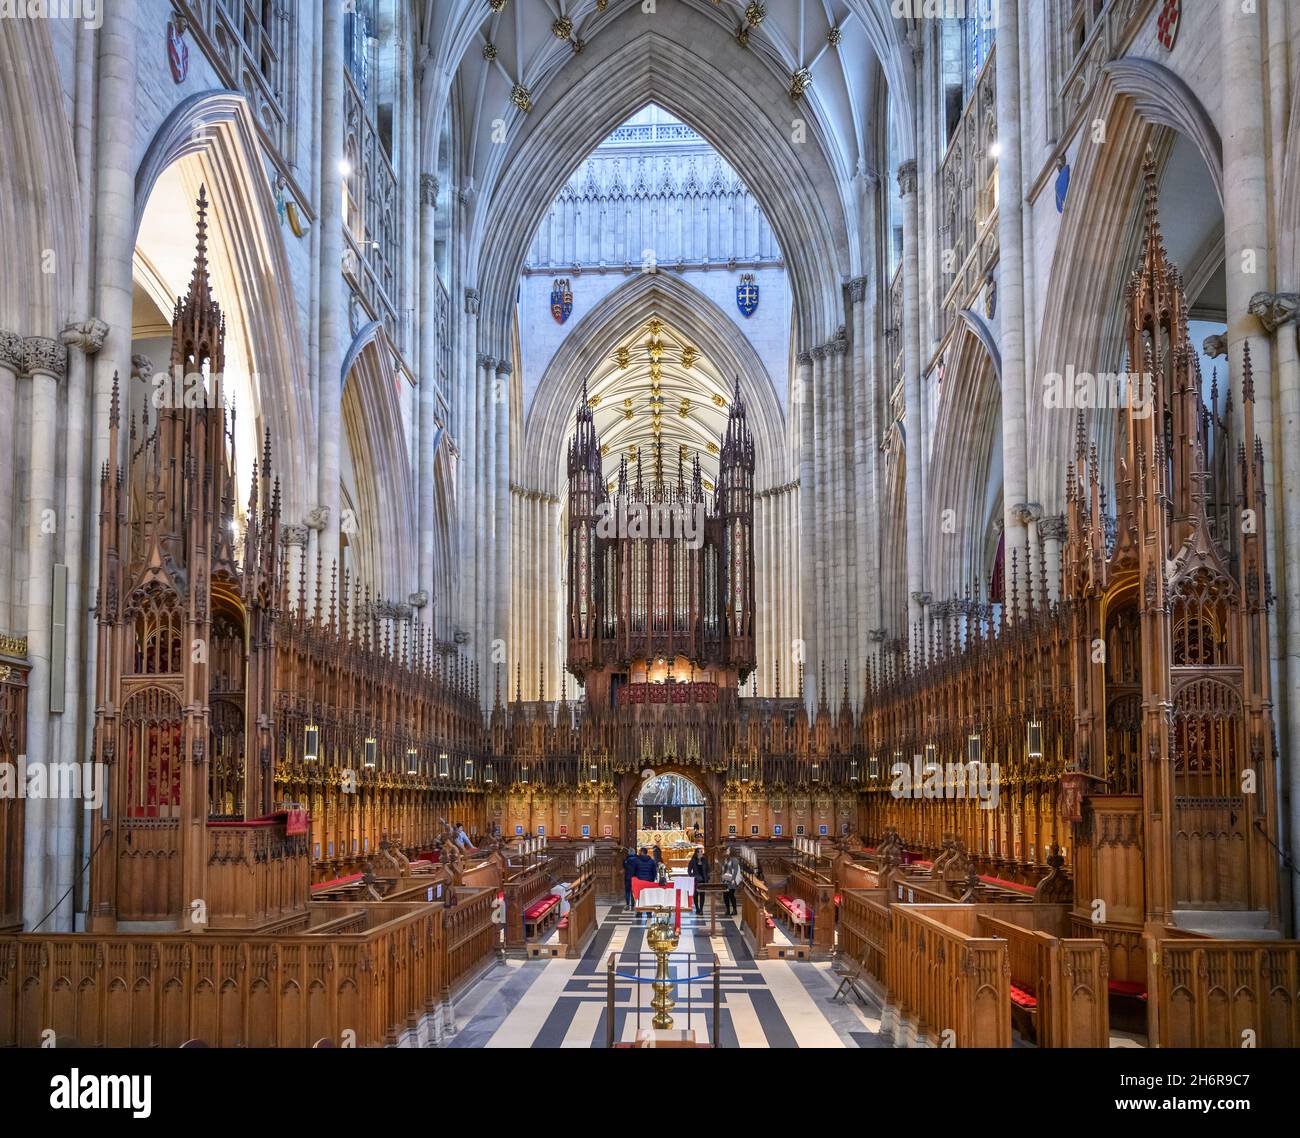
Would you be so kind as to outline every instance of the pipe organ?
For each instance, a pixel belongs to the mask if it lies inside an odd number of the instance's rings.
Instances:
[[[674,479],[665,471],[661,447],[657,447],[650,472],[645,471],[640,453],[632,469],[622,456],[616,480],[606,483],[599,443],[585,387],[569,449],[568,668],[584,685],[593,715],[648,702],[713,703],[726,699],[755,667],[753,539],[754,448],[737,379],[721,449],[718,486],[708,502],[696,455],[689,476],[679,455]]]

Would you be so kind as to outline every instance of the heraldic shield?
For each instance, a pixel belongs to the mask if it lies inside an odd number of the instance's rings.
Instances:
[[[739,311],[746,317],[750,317],[756,311],[759,301],[759,287],[755,281],[754,273],[743,273],[736,289],[736,298]]]
[[[563,324],[568,318],[572,312],[573,298],[569,280],[565,278],[559,278],[554,281],[551,293],[551,312],[554,318],[558,323]]]

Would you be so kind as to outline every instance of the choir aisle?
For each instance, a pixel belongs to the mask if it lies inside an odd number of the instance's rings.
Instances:
[[[452,1047],[604,1047],[607,1036],[606,963],[611,952],[617,953],[620,968],[630,964],[645,947],[646,924],[621,905],[598,905],[599,928],[581,959],[511,960],[496,966],[458,1003]],[[734,918],[718,918],[719,936],[708,937],[709,918],[683,913],[680,942],[672,963],[684,963],[685,952],[714,952],[721,962],[720,1044],[724,1047],[884,1047],[879,1038],[879,1009],[830,1000],[840,982],[830,963],[756,961],[746,946]],[[628,981],[617,984],[615,1038],[628,1042],[636,1037],[635,983]],[[699,1041],[711,1043],[711,984],[692,984],[697,1013],[691,1019]],[[686,1026],[686,985],[679,985],[673,1015],[678,1027]],[[649,1027],[649,984],[643,986],[642,1026]]]

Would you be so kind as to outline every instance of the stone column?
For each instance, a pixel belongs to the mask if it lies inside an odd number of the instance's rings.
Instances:
[[[828,374],[828,347],[820,346],[813,349],[813,393],[814,435],[813,458],[814,482],[813,486],[814,532],[813,558],[815,591],[814,604],[815,623],[813,633],[807,640],[812,649],[809,659],[806,680],[811,702],[815,708],[821,693],[818,688],[819,670],[827,659],[831,630],[828,626],[828,616],[831,606],[827,603],[831,574],[828,540],[829,527],[827,519],[830,478],[830,454],[828,422],[831,401]]]
[[[1068,534],[1068,524],[1064,515],[1054,515],[1041,518],[1037,524],[1037,532],[1042,545],[1042,553],[1046,566],[1046,574],[1049,599],[1054,602],[1060,599],[1062,545]]]
[[[1284,583],[1273,618],[1276,623],[1277,655],[1280,661],[1272,692],[1277,705],[1284,769],[1281,775],[1288,785],[1289,813],[1287,824],[1292,855],[1300,859],[1300,759],[1296,758],[1300,740],[1300,448],[1293,444],[1300,435],[1300,347],[1297,342],[1300,293],[1259,293],[1252,297],[1248,308],[1273,338],[1278,380],[1280,438],[1287,441],[1280,449],[1281,494],[1271,500],[1278,504],[1266,514],[1269,529],[1280,530],[1281,548],[1269,547],[1275,561],[1282,560]],[[1300,879],[1293,877],[1293,909],[1300,914]],[[1257,425],[1259,421],[1258,394],[1264,381],[1256,369]],[[1252,360],[1257,359],[1256,340],[1251,340]],[[1281,514],[1280,528],[1274,515]],[[1266,461],[1266,480],[1270,476]]]
[[[813,356],[805,350],[797,355],[797,374],[794,393],[799,425],[799,508],[798,545],[792,552],[792,578],[799,582],[800,626],[798,637],[803,643],[802,662],[808,664],[817,627],[815,611],[816,580],[814,571],[816,543],[813,464],[815,443],[813,400]],[[794,661],[796,674],[799,661]]]
[[[29,337],[23,340],[24,369],[31,379],[31,459],[28,519],[27,622],[28,652],[31,668],[28,678],[27,757],[29,764],[49,762],[52,641],[52,580],[60,517],[54,490],[58,448],[58,383],[66,377],[67,351],[59,341],[44,337]],[[23,916],[26,931],[35,931],[54,899],[50,894],[59,875],[55,870],[60,843],[75,841],[75,836],[60,833],[57,813],[47,798],[28,798],[25,810]],[[53,931],[48,921],[41,931]]]
[[[470,569],[472,585],[473,653],[482,666],[488,666],[490,648],[488,633],[486,587],[491,578],[490,568],[485,561],[490,547],[492,520],[490,471],[491,467],[490,437],[491,384],[487,377],[495,368],[495,359],[480,353],[476,358],[475,379],[471,386],[472,430],[474,441],[474,460],[465,473],[472,482],[472,516],[470,520],[470,547],[472,551]]]
[[[1004,520],[1006,539],[1006,564],[1009,572],[1014,557],[1023,586],[1018,589],[1019,606],[1023,611],[1030,593],[1023,585],[1032,577],[1023,509],[1027,501],[1025,334],[1020,101],[1018,22],[1018,0],[999,0],[997,49],[995,55],[997,99],[999,195],[998,206],[999,267],[998,296],[1002,366],[1001,403]]]
[[[65,636],[64,714],[59,749],[63,763],[83,762],[91,753],[86,733],[87,709],[94,707],[94,691],[82,699],[82,685],[97,653],[94,625],[82,616],[90,612],[96,593],[83,579],[83,565],[89,569],[89,581],[94,582],[96,566],[86,566],[85,547],[96,530],[93,510],[87,527],[82,510],[86,487],[87,396],[93,379],[93,357],[102,349],[109,331],[106,322],[92,318],[65,326],[61,340],[68,349],[77,348],[77,353],[68,352],[68,390],[66,402],[64,505],[62,527],[67,579],[67,602]],[[74,901],[72,886],[76,877],[78,834],[86,813],[76,799],[57,800],[59,845],[54,895],[64,898],[51,922],[53,931],[71,931],[73,927]],[[88,628],[83,642],[83,625]]]
[[[419,403],[418,519],[420,548],[418,572],[418,589],[431,593],[434,589],[435,501],[435,441],[437,436],[438,358],[437,278],[434,252],[438,182],[434,175],[422,174],[420,178],[420,326],[419,349],[420,354]],[[430,606],[420,614],[421,622],[431,627],[434,609]]]
[[[341,277],[344,245],[342,208],[344,87],[343,11],[341,5],[325,4],[322,17],[322,62],[320,122],[320,182],[319,225],[320,236],[319,357],[318,471],[317,500],[321,525],[318,536],[322,573],[326,582],[339,554],[342,377],[340,373],[348,328],[344,308],[345,287]]]
[[[15,630],[12,613],[13,571],[12,563],[14,514],[16,498],[14,463],[14,409],[16,405],[16,375],[24,369],[23,340],[18,334],[0,330],[0,407],[7,409],[0,417],[0,633],[13,634]]]
[[[831,512],[832,528],[829,538],[833,553],[832,562],[835,574],[833,626],[836,631],[834,655],[828,664],[834,669],[837,693],[842,690],[845,663],[852,667],[852,647],[857,630],[856,547],[855,534],[860,519],[856,515],[857,500],[855,494],[853,452],[850,445],[852,416],[851,374],[847,338],[841,333],[830,346],[834,394],[830,461],[835,474],[832,492],[834,496]]]
[[[851,373],[854,507],[856,518],[854,538],[856,547],[854,579],[852,583],[857,621],[852,649],[851,692],[861,695],[863,683],[863,669],[867,655],[867,629],[875,623],[879,580],[875,563],[877,506],[872,457],[876,446],[873,389],[868,364],[867,342],[869,325],[867,302],[868,277],[861,276],[849,281],[847,288],[850,310],[852,353]],[[865,196],[874,200],[874,191]]]
[[[917,171],[915,159],[901,163],[898,172],[898,181],[903,204],[903,376],[906,440],[906,546],[907,552],[908,636],[912,636],[921,616],[921,608],[915,598],[921,594],[924,580],[924,555],[921,464],[924,459],[921,420],[919,240],[918,225]]]

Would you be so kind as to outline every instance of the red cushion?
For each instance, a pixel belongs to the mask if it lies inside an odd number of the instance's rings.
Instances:
[[[1110,980],[1108,984],[1108,989],[1111,994],[1122,996],[1136,997],[1143,1000],[1147,999],[1147,989],[1143,983],[1135,981],[1128,981]]]
[[[1005,888],[1024,893],[1030,894],[1034,894],[1034,887],[1002,879],[981,875],[980,880],[985,883]]]
[[[837,907],[841,905],[842,901],[841,894],[837,893],[834,896],[834,903]]]
[[[535,902],[525,913],[526,920],[535,920],[541,917],[557,904],[559,899],[552,895]]]
[[[1036,997],[1031,990],[1019,987],[1013,984],[1010,987],[1010,995],[1012,1002],[1025,1009],[1036,1009],[1037,1001]]]
[[[354,874],[338,878],[325,882],[314,885],[311,888],[313,892],[321,891],[326,889],[348,885],[363,880],[364,874],[359,872]]]

